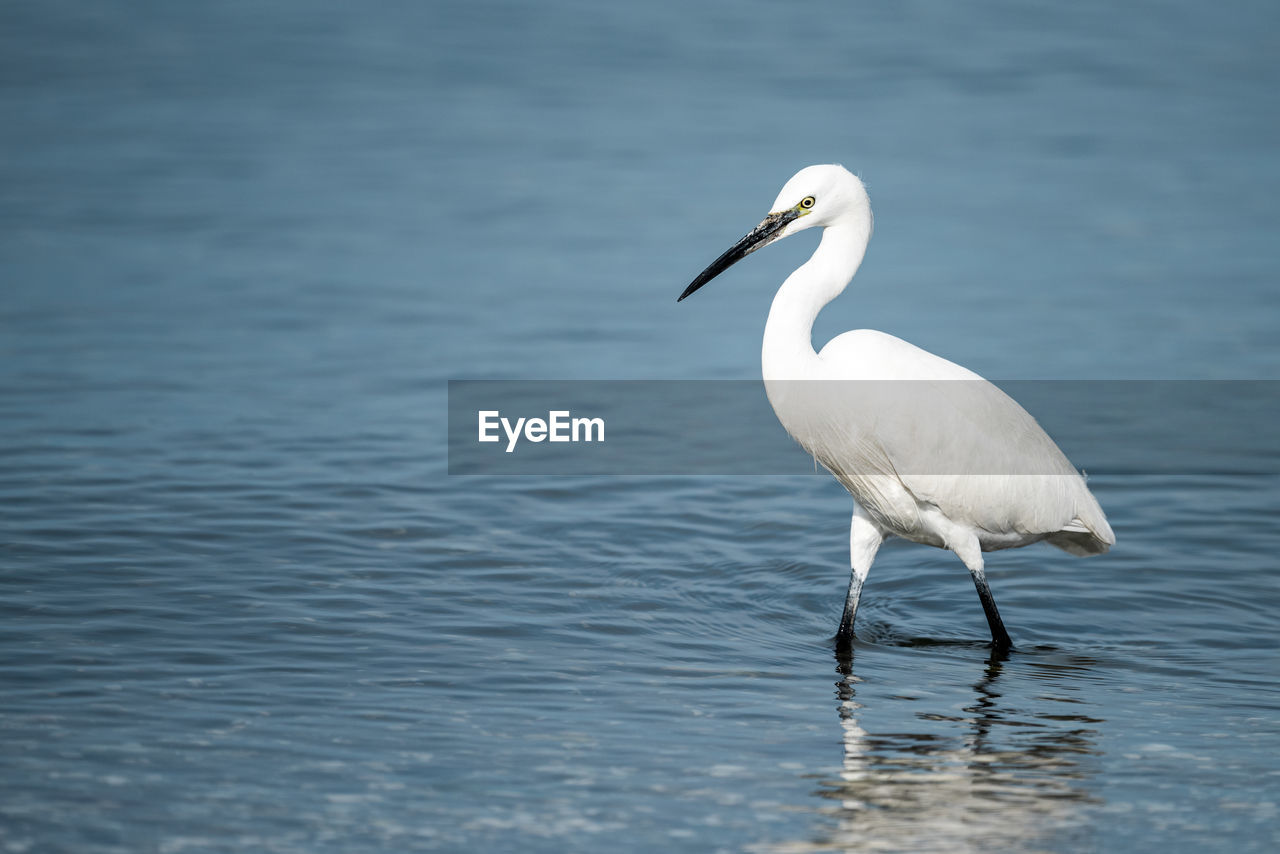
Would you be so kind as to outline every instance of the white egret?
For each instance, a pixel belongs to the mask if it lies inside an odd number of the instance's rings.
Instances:
[[[836,641],[849,644],[862,587],[882,540],[892,536],[953,551],[968,568],[982,603],[996,649],[1012,646],[985,577],[983,553],[1045,541],[1078,556],[1105,553],[1116,540],[1103,512],[1083,478],[1049,436],[1019,404],[973,372],[890,335],[870,329],[841,334],[815,353],[810,335],[818,312],[845,289],[860,265],[873,230],[870,203],[862,181],[839,165],[814,165],[801,170],[786,183],[765,219],[697,276],[678,299],[683,300],[743,257],[774,241],[812,227],[823,228],[820,244],[811,257],[782,283],[772,303],[763,338],[762,365],[767,397],[786,431],[849,490],[855,500],[851,526],[851,578]]]

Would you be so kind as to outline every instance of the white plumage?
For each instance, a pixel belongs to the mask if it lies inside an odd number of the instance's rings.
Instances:
[[[786,279],[775,296],[765,329],[762,353],[763,378],[771,405],[786,430],[848,489],[855,501],[851,530],[851,582],[837,639],[849,643],[862,584],[882,540],[890,535],[954,551],[969,569],[981,598],[996,647],[1011,646],[985,578],[982,552],[1027,545],[1044,540],[1077,556],[1103,553],[1116,541],[1105,515],[1080,474],[1033,418],[1003,391],[967,369],[880,331],[856,330],[842,334],[815,353],[810,337],[818,311],[845,289],[862,261],[872,230],[870,203],[861,181],[839,165],[821,165],[804,168],[786,183],[765,220],[700,274],[679,298],[685,298],[738,260],[770,242],[812,227],[823,228],[822,240],[810,259]]]

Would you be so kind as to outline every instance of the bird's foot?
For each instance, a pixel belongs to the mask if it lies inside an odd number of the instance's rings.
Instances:
[[[847,655],[852,652],[853,644],[856,639],[853,629],[852,624],[846,624],[843,620],[833,640],[836,651],[838,655]]]

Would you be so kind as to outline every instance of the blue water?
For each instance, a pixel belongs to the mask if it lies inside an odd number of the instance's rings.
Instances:
[[[1083,561],[1040,547],[990,556],[989,575],[1018,651],[993,659],[972,585],[954,555],[911,545],[884,549],[865,590],[853,658],[838,661],[830,646],[847,577],[848,497],[818,477],[448,477],[444,393],[447,379],[752,379],[771,290],[815,245],[808,234],[755,255],[678,307],[674,298],[702,267],[761,218],[782,182],[804,164],[838,160],[863,176],[872,195],[877,230],[858,280],[819,320],[817,340],[859,325],[886,330],[997,379],[1272,379],[1280,377],[1279,118],[1273,4],[786,4],[431,3],[8,4],[0,19],[0,849],[30,851],[1273,851],[1280,842],[1280,684],[1276,672],[1280,483],[1274,475],[1103,475],[1090,480],[1120,539],[1111,555]]]

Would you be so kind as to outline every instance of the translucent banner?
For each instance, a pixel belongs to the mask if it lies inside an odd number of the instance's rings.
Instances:
[[[1076,468],[1092,473],[1204,474],[1280,474],[1280,381],[1009,381],[995,384],[961,381],[799,381],[765,384],[760,381],[549,381],[457,380],[448,382],[448,470],[451,475],[797,474],[837,467],[849,474],[1015,475],[1061,473],[1061,460],[1040,438],[1037,421]],[[824,449],[816,460],[787,435],[821,436]],[[785,413],[787,430],[772,409],[771,399]]]

